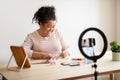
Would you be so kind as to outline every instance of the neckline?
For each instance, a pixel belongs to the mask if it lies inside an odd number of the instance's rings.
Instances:
[[[39,34],[38,30],[36,30],[37,35],[42,39],[46,40],[50,38],[51,35],[47,37],[44,37]]]

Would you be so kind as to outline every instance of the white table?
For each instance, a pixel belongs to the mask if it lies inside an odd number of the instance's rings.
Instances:
[[[32,65],[31,68],[24,69],[21,71],[20,72],[12,71],[6,69],[6,65],[0,65],[0,72],[6,79],[11,80],[73,80],[79,78],[79,79],[81,78],[85,78],[89,77],[94,76],[94,69],[92,68],[91,67],[92,64],[85,64],[82,60],[80,66],[76,66],[72,67],[68,66],[63,66],[59,63],[66,61],[65,59],[59,59],[55,65],[45,64],[38,64],[37,65],[38,61],[32,61]],[[105,56],[99,60],[98,59],[97,66],[98,64],[97,71],[99,72],[98,75],[104,75],[109,74],[110,76],[110,80],[113,80],[113,74],[119,72],[120,72],[120,61],[112,61],[111,57],[111,53],[109,52],[107,52]],[[11,65],[14,66],[15,68],[15,65]],[[108,56],[109,54],[109,58]]]

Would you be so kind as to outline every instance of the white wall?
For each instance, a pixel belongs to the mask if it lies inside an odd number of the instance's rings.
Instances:
[[[100,0],[100,26],[103,31],[104,31],[107,36],[108,40],[108,45],[110,42],[110,41],[118,39],[117,38],[116,33],[117,35],[116,29],[117,31],[116,26],[116,0]]]
[[[117,39],[120,45],[120,0],[116,0],[117,10],[117,17],[116,15],[117,21]]]
[[[75,55],[79,55],[80,53],[78,49],[78,39],[81,32],[88,27],[92,27],[91,26],[100,28],[101,29],[104,31],[108,39],[108,40],[112,40],[116,38],[115,31],[115,13],[114,14],[115,1],[113,0],[0,0],[0,40],[1,38],[0,43],[1,44],[0,51],[0,64],[5,63],[7,63],[10,57],[11,53],[10,49],[10,45],[21,45],[27,34],[39,28],[36,24],[32,24],[32,18],[34,13],[37,9],[43,5],[54,5],[56,8],[57,16],[58,20],[57,27],[61,29],[63,32],[66,38],[70,44],[74,57]]]

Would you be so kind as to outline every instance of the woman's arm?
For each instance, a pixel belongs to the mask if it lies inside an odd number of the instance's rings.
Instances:
[[[49,59],[53,56],[51,54],[43,52],[40,52],[33,50],[32,49],[34,43],[31,37],[33,35],[29,34],[28,35],[24,41],[25,42],[21,45],[23,46],[25,50],[28,55],[28,57],[35,59]]]
[[[70,48],[68,44],[63,36],[62,32],[60,30],[56,30],[56,33],[58,38],[60,42],[62,47],[62,52],[61,50],[60,56],[63,58],[69,57],[71,52],[70,53]]]
[[[33,51],[32,56],[33,59],[48,59],[52,58],[52,55],[47,53],[41,52],[39,52]]]

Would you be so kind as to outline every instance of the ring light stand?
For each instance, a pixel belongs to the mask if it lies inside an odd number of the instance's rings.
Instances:
[[[82,32],[79,38],[78,42],[79,50],[81,51],[82,55],[88,59],[92,60],[94,63],[95,64],[91,66],[94,68],[95,68],[95,70],[94,74],[95,80],[97,80],[97,76],[98,72],[96,71],[97,65],[96,66],[97,59],[101,58],[105,53],[107,49],[108,43],[107,44],[107,39],[105,35],[101,30],[97,28],[91,27],[92,28],[88,28]],[[82,39],[86,32],[88,32],[89,31],[95,31],[99,33],[101,35],[104,42],[104,46],[102,51],[99,55],[95,55],[91,56],[86,55],[82,47]],[[92,45],[92,47],[93,47],[93,46]],[[93,50],[93,52],[94,52],[94,51]]]

